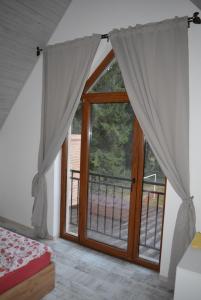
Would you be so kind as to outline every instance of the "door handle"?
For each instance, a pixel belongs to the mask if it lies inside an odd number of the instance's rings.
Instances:
[[[133,177],[131,180],[132,184],[135,184],[136,183],[136,179]]]
[[[131,180],[131,193],[133,189],[133,184],[137,183],[136,182],[136,179],[133,177]]]

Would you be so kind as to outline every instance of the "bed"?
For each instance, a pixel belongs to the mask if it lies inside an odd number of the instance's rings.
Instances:
[[[51,262],[52,252],[48,246],[23,236],[0,227],[0,300],[23,300],[27,299],[32,300],[36,300],[40,299],[50,292],[54,287],[55,275],[54,264]]]

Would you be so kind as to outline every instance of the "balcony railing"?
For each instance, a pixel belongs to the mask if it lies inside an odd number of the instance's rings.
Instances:
[[[127,178],[108,176],[91,172],[89,175],[88,202],[88,219],[87,230],[126,242],[128,239],[128,231],[129,209],[130,198],[131,180]],[[156,181],[145,180],[144,177],[143,184],[142,204],[141,215],[140,244],[141,250],[143,253],[143,249],[151,249],[157,252],[157,256],[160,251],[162,224],[164,206],[165,188],[165,184],[154,182]],[[70,178],[71,184],[70,205],[69,210],[70,218],[69,223],[74,226],[78,226],[78,213],[80,190],[80,172],[76,170],[70,170],[71,174]]]

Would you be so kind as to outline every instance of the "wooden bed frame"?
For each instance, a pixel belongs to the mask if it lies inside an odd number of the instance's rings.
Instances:
[[[53,262],[51,262],[48,266],[33,276],[20,283],[14,287],[10,289],[4,293],[0,295],[0,300],[38,300],[40,299],[50,292],[55,286],[55,267]]]

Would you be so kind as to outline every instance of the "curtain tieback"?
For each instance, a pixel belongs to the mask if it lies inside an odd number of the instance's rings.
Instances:
[[[40,176],[38,172],[34,177],[32,183],[32,197],[37,197],[39,186],[39,182]]]
[[[40,172],[42,173],[38,172],[34,177],[32,181],[32,197],[36,197],[35,198],[38,196],[39,188],[40,185],[44,184],[45,177],[44,173]]]
[[[182,204],[187,207],[192,207],[193,205],[193,200],[194,196],[190,196],[190,197],[183,200]]]

